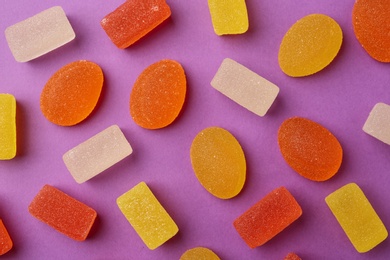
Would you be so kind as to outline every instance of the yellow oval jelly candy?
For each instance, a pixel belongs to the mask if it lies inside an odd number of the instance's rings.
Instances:
[[[337,54],[338,53],[342,43],[342,31],[338,23],[328,16],[321,14],[313,14],[304,17],[296,22],[286,33],[281,43],[278,56],[280,68],[281,68],[283,72],[292,77],[299,77],[311,75],[323,69],[330,64]]]
[[[63,126],[71,126],[79,123],[85,119],[94,109],[99,99],[103,84],[103,73],[100,67],[96,64],[92,62],[84,60],[79,60],[66,65],[57,71],[48,81],[42,91],[40,99],[40,108],[45,117],[52,123]]]
[[[203,247],[197,247],[187,250],[180,258],[180,260],[199,260],[203,259],[212,260],[220,260],[220,258],[211,250],[207,248]]]
[[[181,65],[175,61],[166,59],[168,60],[162,60],[151,65],[142,72],[136,81],[130,95],[130,113],[135,123],[144,128],[149,129],[157,129],[165,127],[171,124],[178,116],[184,104],[186,92],[186,80],[185,73]]]
[[[278,133],[278,141],[281,152],[288,165],[305,178],[315,181],[323,181],[327,180],[336,174],[341,164],[343,151],[339,142],[335,136],[328,130],[319,124],[308,119],[298,117],[294,117],[284,121],[280,127]]]
[[[242,190],[246,177],[246,162],[243,150],[237,140],[227,130],[217,127],[211,127],[203,130],[195,137],[192,143],[190,154],[193,169],[197,178],[203,187],[213,195],[222,199],[228,199],[234,197]]]

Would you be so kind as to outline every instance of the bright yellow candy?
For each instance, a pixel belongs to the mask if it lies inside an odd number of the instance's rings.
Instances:
[[[325,199],[326,202],[357,251],[361,254],[370,250],[386,239],[388,235],[386,228],[360,188],[353,182],[342,187],[329,195]]]
[[[286,33],[281,43],[278,56],[280,68],[281,68],[283,72],[292,77],[299,77],[311,75],[323,69],[331,63],[339,51],[342,43],[342,31],[338,23],[328,16],[321,14],[313,14],[304,17],[296,22]]]
[[[143,182],[141,182],[123,195],[117,198],[117,204],[120,209],[126,218],[141,238],[148,248],[152,250],[158,247],[175,235],[178,231],[178,227],[159,202],[147,185]]]
[[[208,0],[208,4],[210,12],[215,33],[218,35],[233,34],[241,34],[247,31],[249,26],[247,10],[245,0]]]
[[[8,160],[14,158],[16,155],[16,101],[13,95],[7,94],[0,94],[0,160]]]

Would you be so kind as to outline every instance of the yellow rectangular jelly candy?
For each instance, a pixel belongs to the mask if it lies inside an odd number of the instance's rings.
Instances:
[[[159,202],[145,182],[141,182],[130,190],[117,198],[117,204],[120,209],[126,218],[141,238],[148,248],[152,250],[158,247],[175,235],[178,231],[178,227],[173,220]]]
[[[379,217],[362,191],[357,184],[351,183],[344,186],[327,196],[325,200],[327,204],[357,251],[361,254],[370,250],[386,239],[388,235],[386,228]]]
[[[0,94],[0,160],[8,160],[14,158],[16,154],[16,101],[13,95],[7,94]]]
[[[240,34],[244,33],[248,30],[249,24],[247,10],[245,0],[208,0],[208,4],[215,33],[218,35],[235,34]]]

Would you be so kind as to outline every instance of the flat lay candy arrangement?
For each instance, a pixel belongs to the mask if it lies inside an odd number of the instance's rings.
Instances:
[[[173,0],[83,1],[79,3],[64,1],[47,2],[18,0],[5,2],[2,8],[0,80],[0,256],[11,259],[388,259],[390,252],[387,229],[390,225],[389,186],[390,103],[388,63],[390,59],[390,4],[387,0],[309,1],[249,1],[239,0],[177,1]]]

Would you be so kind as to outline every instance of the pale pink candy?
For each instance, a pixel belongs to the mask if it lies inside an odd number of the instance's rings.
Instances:
[[[59,6],[55,6],[39,13],[33,16],[6,28],[5,32],[5,36],[11,51],[16,61],[21,62],[27,62],[51,51],[69,42],[75,38],[75,34],[69,22],[63,9]]]
[[[252,112],[260,116],[264,116],[272,105],[279,92],[279,88],[275,85],[242,65],[230,59],[226,58],[223,61],[220,67],[211,82],[212,86],[226,96]]]
[[[94,136],[70,150],[63,155],[63,160],[66,166],[76,181],[78,183],[82,183],[94,177],[131,154],[133,150],[120,129],[117,125],[113,125]]]
[[[363,127],[363,131],[370,135],[387,144],[390,145],[390,106],[386,104],[382,103],[377,103],[371,111]]]

